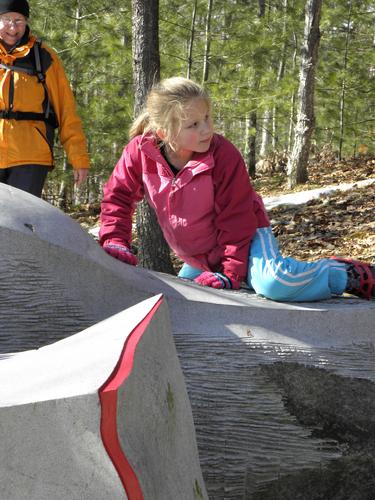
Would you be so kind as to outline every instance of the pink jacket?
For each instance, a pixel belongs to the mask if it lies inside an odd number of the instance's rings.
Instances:
[[[233,144],[220,135],[215,134],[207,153],[196,153],[186,166],[175,177],[162,155],[154,139],[149,136],[136,136],[125,148],[122,155],[104,189],[104,195],[101,206],[100,244],[110,238],[119,238],[129,247],[131,243],[132,217],[136,204],[145,196],[155,211],[166,240],[175,253],[185,262],[200,269],[208,271],[233,272],[241,281],[247,275],[249,247],[257,227],[265,227],[269,225],[269,220],[261,198],[252,188],[242,156]]]

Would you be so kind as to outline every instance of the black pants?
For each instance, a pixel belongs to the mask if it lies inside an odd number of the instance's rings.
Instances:
[[[50,167],[43,165],[35,165],[31,164],[29,165],[23,165],[1,169],[0,170],[0,182],[12,186],[30,193],[38,197],[41,197],[42,192],[45,180],[50,168]]]

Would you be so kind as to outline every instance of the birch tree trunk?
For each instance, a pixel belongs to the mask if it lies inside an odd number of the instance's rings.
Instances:
[[[260,158],[266,156],[269,147],[270,139],[271,134],[270,131],[271,109],[267,108],[264,113],[262,119],[263,117],[262,124],[261,143],[259,151]]]
[[[296,93],[294,88],[290,100],[290,113],[289,124],[288,135],[287,150],[289,155],[292,145],[292,138],[294,129],[295,117],[295,109]],[[297,36],[295,32],[293,35],[294,44],[294,48],[292,60],[292,71],[294,72],[296,66],[297,54]]]
[[[160,79],[160,63],[158,30],[159,0],[132,0],[132,40],[133,62],[133,77],[135,97],[134,109],[135,115],[139,114],[144,104],[148,92],[152,85]],[[169,248],[165,240],[154,212],[147,202],[143,201],[137,206],[136,221],[138,240],[138,257],[140,265],[146,268],[172,274],[174,273]]]
[[[343,72],[343,77],[341,86],[340,107],[340,125],[339,148],[339,159],[342,160],[342,152],[344,141],[345,117],[346,91],[346,77],[348,62],[349,44],[350,40],[351,24],[351,20],[352,2],[350,2],[349,7],[348,19],[347,21],[345,43],[344,63]]]
[[[63,175],[60,183],[58,195],[58,207],[63,210],[67,210],[72,201],[75,196],[75,190],[76,188],[73,184],[73,196],[69,196],[70,189],[71,183],[67,181],[67,176]],[[74,17],[75,21],[74,24],[73,41],[78,44],[80,25],[81,13],[81,9],[80,0],[77,0],[75,5],[74,12]],[[74,97],[76,97],[77,81],[77,76],[78,72],[77,63],[73,61],[69,74],[69,80],[70,84]],[[64,173],[68,172],[68,163],[67,156],[64,149],[64,159],[62,169]]]
[[[299,83],[298,98],[299,101],[294,144],[291,156],[288,165],[288,177],[289,187],[294,187],[296,184],[305,183],[308,177],[307,167],[312,135],[315,126],[314,105],[315,77],[315,73],[318,57],[318,50],[320,38],[320,32],[319,27],[321,12],[322,0],[307,0],[305,10],[305,19],[304,40],[301,53],[301,63]]]
[[[202,82],[203,84],[208,80],[209,70],[210,45],[211,41],[211,20],[213,0],[208,0],[207,9],[206,25],[205,32],[205,41],[204,60],[203,69]]]
[[[283,44],[281,56],[278,67],[277,74],[276,83],[278,87],[281,81],[284,77],[287,53],[289,40],[287,40],[286,31],[287,33],[287,22],[288,0],[283,0],[282,8],[283,10],[283,26],[282,30],[283,40]],[[277,124],[278,110],[276,104],[275,104],[272,111],[272,147],[274,151],[278,148],[279,144],[278,131],[278,122]]]
[[[197,0],[194,1],[192,16],[190,35],[190,38],[188,48],[188,55],[187,60],[188,58],[187,78],[191,79],[192,62],[193,48],[195,36],[195,24],[196,20],[197,4]]]

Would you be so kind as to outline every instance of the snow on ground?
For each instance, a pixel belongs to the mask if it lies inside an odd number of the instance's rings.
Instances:
[[[298,205],[306,203],[313,199],[319,198],[320,196],[332,193],[336,191],[347,191],[355,187],[363,187],[375,183],[375,179],[368,179],[366,180],[360,181],[353,183],[347,183],[309,190],[292,193],[278,196],[268,197],[264,197],[263,200],[268,211],[269,210],[280,205]]]

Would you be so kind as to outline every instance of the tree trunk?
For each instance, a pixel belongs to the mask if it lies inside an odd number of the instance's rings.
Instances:
[[[64,211],[67,211],[69,206],[68,199],[68,191],[69,191],[66,180],[66,176],[64,174],[61,179],[58,194],[57,207]],[[64,158],[63,165],[62,169],[64,173],[66,173],[68,169],[67,157],[64,151]]]
[[[290,100],[290,113],[289,124],[288,135],[287,150],[289,155],[292,145],[292,138],[294,129],[295,117],[295,109],[296,93],[294,88]],[[292,67],[293,73],[296,65],[297,53],[297,37],[296,33],[293,34],[294,44],[294,48],[292,62],[293,60]]]
[[[258,17],[264,17],[265,14],[266,4],[265,0],[258,0]]]
[[[245,155],[248,167],[248,172],[250,177],[255,178],[256,172],[256,131],[257,115],[256,111],[252,111],[249,116],[246,120],[246,142]]]
[[[305,20],[304,41],[301,53],[301,60],[300,79],[298,95],[299,105],[293,150],[288,165],[289,186],[293,188],[296,184],[305,183],[308,178],[307,167],[312,135],[315,125],[314,107],[315,73],[318,57],[318,50],[320,38],[320,32],[319,27],[321,12],[322,0],[307,0],[305,11]]]
[[[283,0],[283,6],[282,4],[283,14],[283,26],[282,30],[283,40],[283,46],[278,68],[276,82],[278,88],[283,77],[284,78],[287,53],[289,41],[286,36],[287,28],[287,22],[288,0]],[[272,147],[274,151],[279,147],[279,138],[277,118],[278,118],[278,111],[276,103],[272,110]]]
[[[76,189],[71,177],[68,181],[68,177],[64,174],[69,171],[67,156],[64,150],[64,159],[62,169],[63,174],[60,181],[57,206],[62,210],[67,211],[69,207],[75,204],[75,191]],[[68,72],[69,74],[68,79],[75,99],[78,85],[78,75],[79,73],[76,60],[74,58]],[[73,42],[79,44],[80,28],[81,2],[77,0],[74,9],[74,20]]]
[[[158,31],[159,0],[132,0],[132,41],[133,63],[133,78],[135,95],[134,110],[135,116],[139,113],[143,106],[148,92],[154,83],[159,81],[160,77],[160,63]]]
[[[207,9],[207,13],[205,33],[205,42],[204,59],[203,72],[202,81],[203,85],[208,79],[209,71],[210,44],[211,40],[211,19],[213,0],[208,0]]]
[[[343,76],[341,87],[340,106],[340,126],[339,149],[339,159],[342,160],[342,152],[344,141],[345,118],[344,117],[345,113],[345,109],[346,87],[346,75],[348,63],[348,57],[350,36],[351,24],[351,18],[352,4],[350,1],[349,10],[347,24],[345,46]]]
[[[263,117],[262,131],[261,138],[261,145],[259,151],[259,155],[262,157],[266,156],[268,152],[270,141],[270,135],[271,137],[270,129],[271,111],[268,107],[264,112]]]
[[[251,110],[246,119],[246,140],[245,155],[250,177],[255,178],[256,174],[256,154],[257,132],[257,123],[258,115],[257,108]],[[259,70],[256,68],[249,84],[249,95],[256,95],[260,87],[261,77]],[[265,2],[259,0],[259,8],[258,17],[263,17],[265,13]],[[259,56],[256,50],[253,55],[254,62]]]
[[[159,6],[158,0],[132,0],[132,40],[133,62],[133,75],[135,98],[134,108],[135,116],[139,113],[144,104],[148,92],[152,85],[160,79],[160,62],[158,28]],[[140,265],[149,269],[173,274],[174,272],[169,249],[156,218],[155,213],[146,201],[142,201],[137,208],[136,222],[138,238],[138,257]]]
[[[197,7],[197,0],[195,0],[194,3],[193,8],[191,25],[190,38],[188,48],[188,63],[187,74],[187,78],[191,79],[192,61],[193,49],[195,34],[195,26]]]

